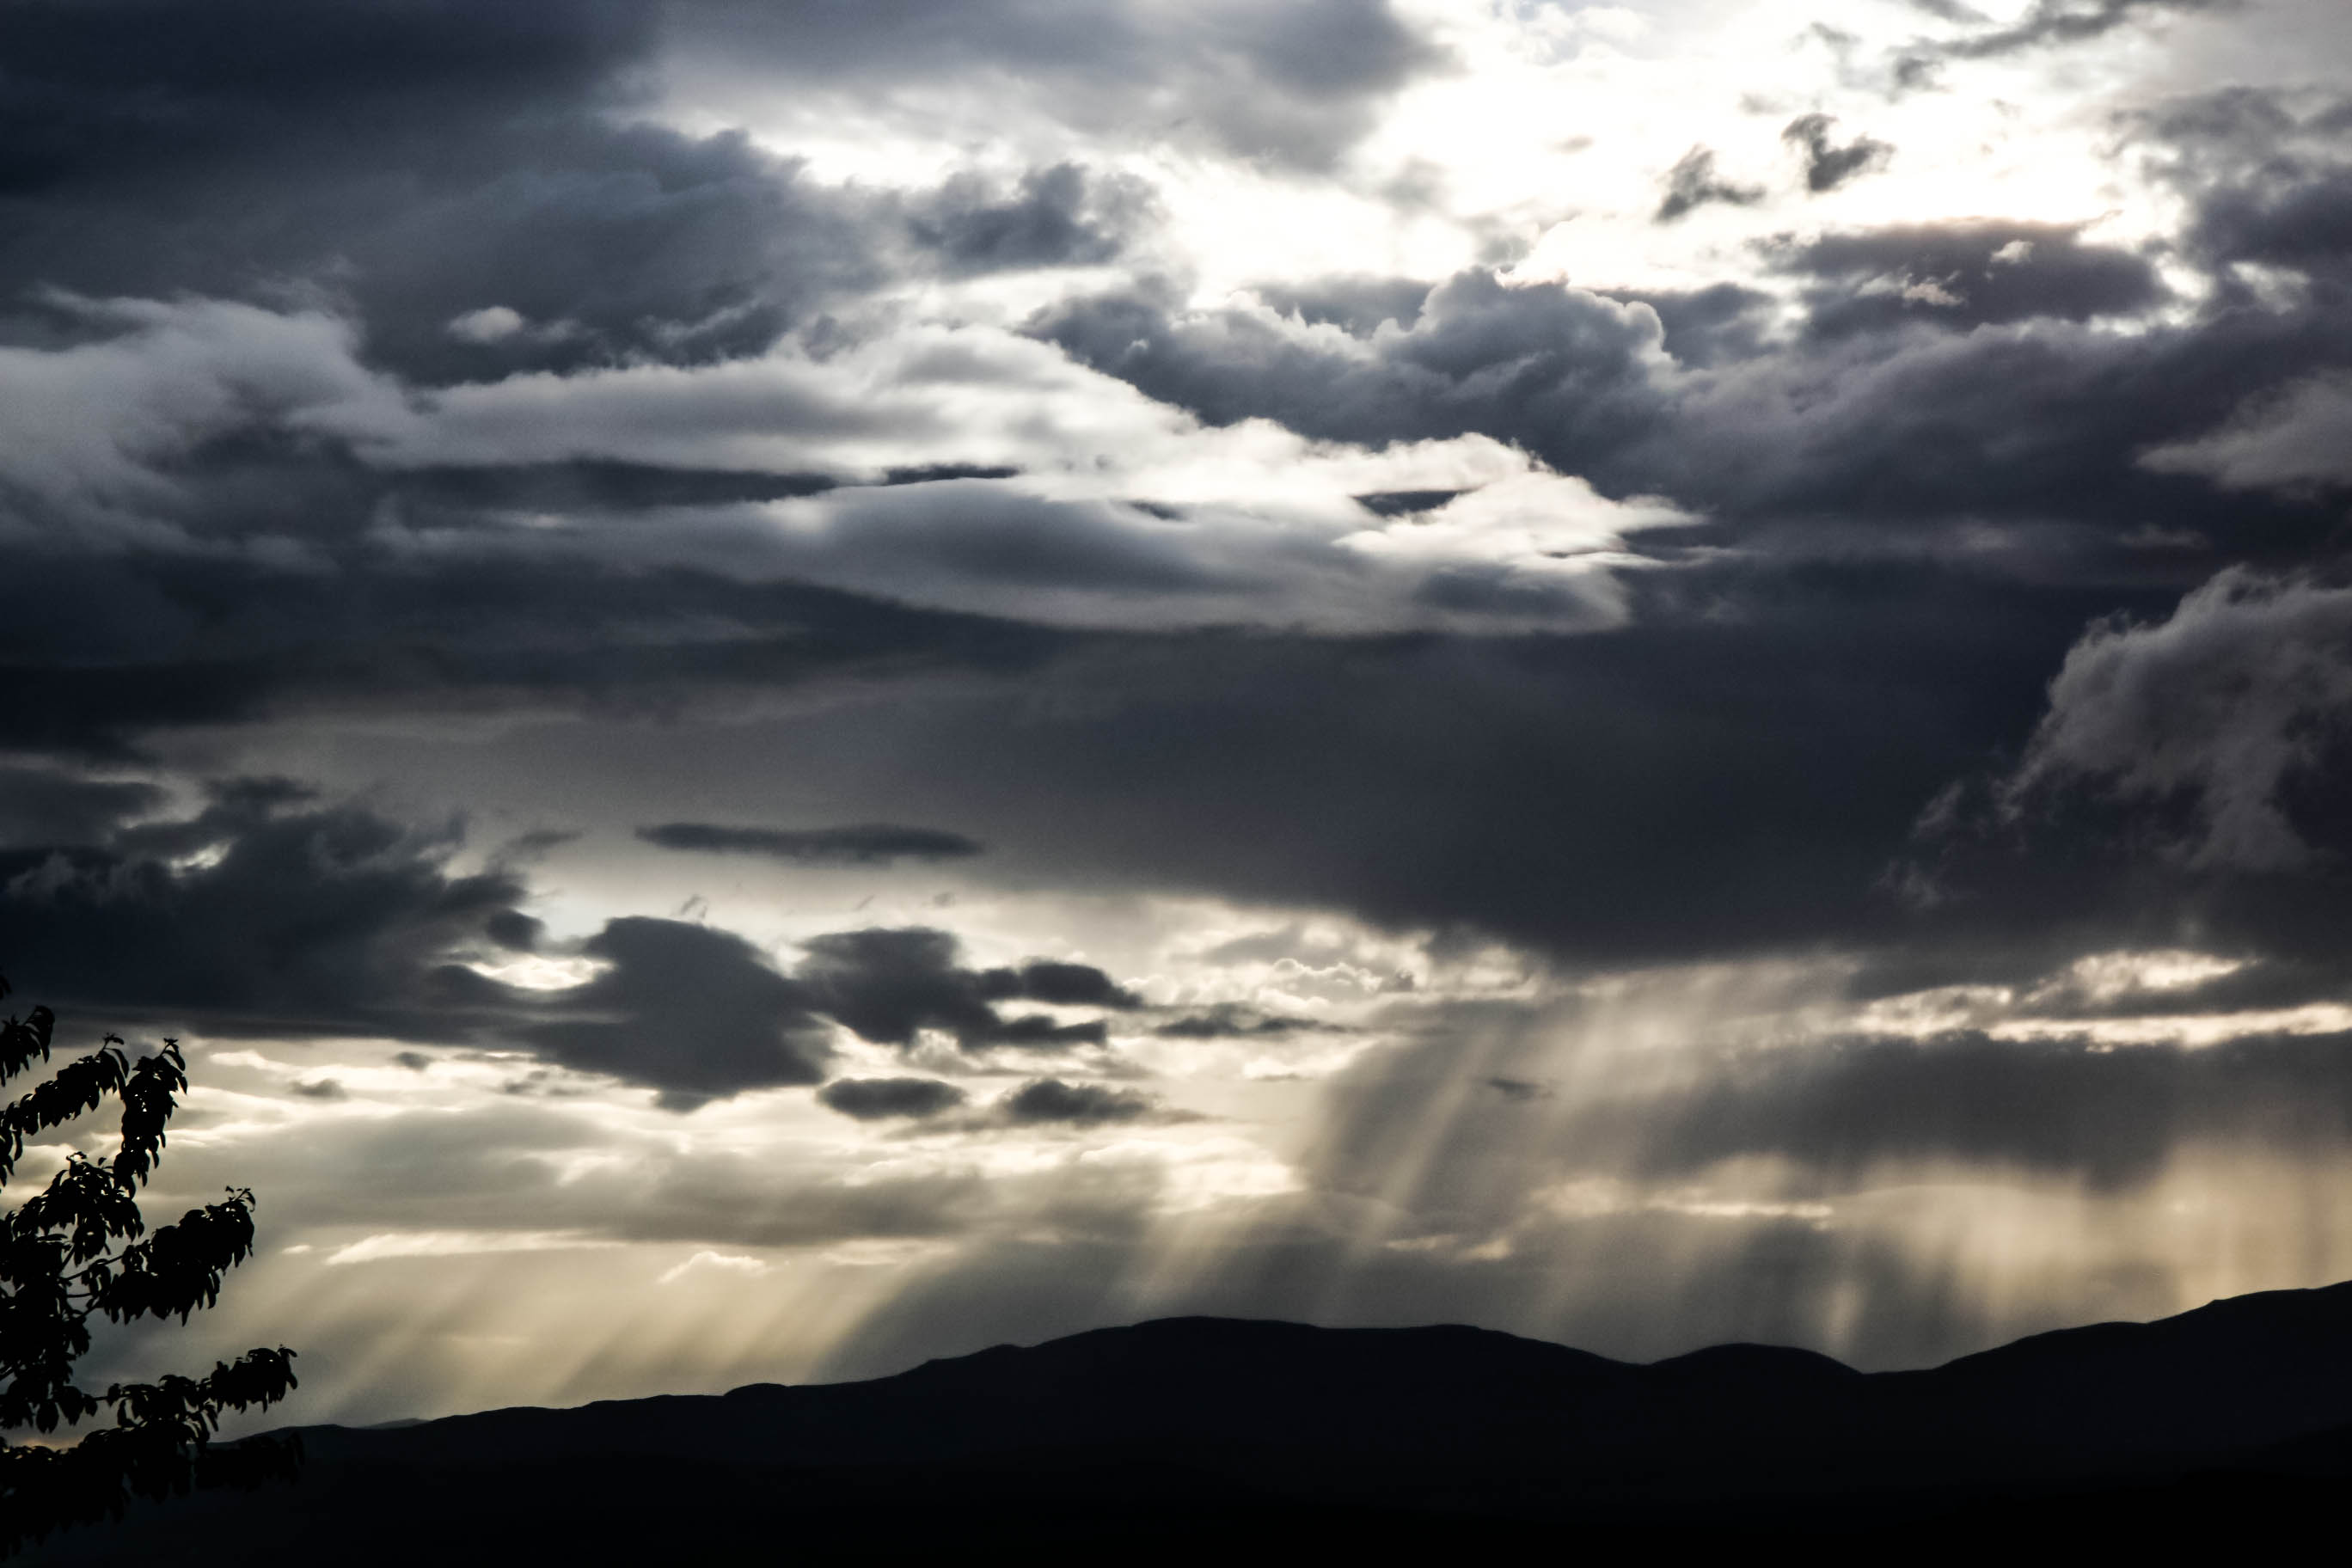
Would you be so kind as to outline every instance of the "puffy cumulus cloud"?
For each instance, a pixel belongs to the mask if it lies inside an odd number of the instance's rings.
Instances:
[[[2296,827],[2293,805],[2322,762],[2334,759],[2352,697],[2352,591],[2310,576],[2265,576],[2233,568],[2184,598],[2169,618],[2151,626],[2116,622],[2096,626],[2070,652],[2050,688],[2050,706],[2005,794],[2014,808],[2047,791],[2079,784],[2157,807],[2185,799],[2194,811],[2194,826],[2179,848],[2191,867],[2257,872],[2292,869],[2310,862],[2314,850]]]

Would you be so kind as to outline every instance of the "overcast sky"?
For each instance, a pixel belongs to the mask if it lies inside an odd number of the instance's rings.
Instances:
[[[265,1245],[201,1327],[106,1342],[100,1376],[282,1341],[301,1353],[295,1419],[364,1419],[888,1372],[928,1357],[1181,1311],[1360,1323],[1474,1322],[1645,1360],[1727,1338],[1803,1343],[1873,1368],[1926,1363],[2042,1328],[2352,1275],[2352,10],[2336,0],[13,0],[0,24],[0,963],[73,1035],[184,1038],[194,1080],[151,1209],[253,1186]]]

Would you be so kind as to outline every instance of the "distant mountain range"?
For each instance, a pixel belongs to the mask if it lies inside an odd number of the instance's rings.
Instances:
[[[2109,1323],[2036,1336],[1927,1371],[1864,1374],[1803,1350],[1730,1344],[1643,1366],[1470,1327],[1337,1331],[1275,1321],[1177,1318],[945,1360],[869,1382],[493,1412],[384,1428],[304,1427],[308,1466],[299,1486],[194,1498],[56,1540],[27,1563],[614,1562],[661,1553],[753,1551],[847,1563],[1001,1549],[1044,1561],[1308,1558],[1324,1547],[1366,1561],[1462,1550],[1790,1542],[1799,1537],[1920,1554],[2147,1546],[2244,1552],[2292,1530],[2352,1531],[2352,1285],[2237,1297],[2150,1324]]]

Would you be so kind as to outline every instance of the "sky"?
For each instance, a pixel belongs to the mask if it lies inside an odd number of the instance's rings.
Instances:
[[[352,1421],[884,1373],[937,1356],[1181,1312],[1370,1325],[1466,1321],[1644,1361],[1731,1339],[1809,1345],[1867,1368],[1921,1366],[2042,1329],[2352,1276],[2352,11],[2336,0],[11,0],[0,43],[0,969],[73,1040],[181,1038],[193,1072],[150,1214],[252,1187],[262,1249],[197,1321],[102,1339],[98,1379],[288,1343],[303,1385],[276,1419]],[[27,1154],[28,1183],[107,1131],[79,1125]]]

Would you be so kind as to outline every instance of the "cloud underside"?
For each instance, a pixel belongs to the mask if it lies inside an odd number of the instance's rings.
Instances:
[[[529,884],[511,864],[462,876],[449,869],[457,832],[416,833],[357,806],[320,805],[285,780],[246,780],[216,785],[206,809],[191,817],[114,823],[100,842],[0,851],[0,949],[63,1007],[100,1007],[111,1019],[181,1021],[215,1033],[270,1037],[338,1034],[530,1051],[555,1066],[650,1087],[677,1110],[751,1089],[816,1083],[827,1076],[837,1024],[868,1041],[908,1048],[934,1030],[964,1047],[1057,1048],[1102,1043],[1104,1022],[1003,1009],[1021,1003],[1125,1013],[1142,1001],[1093,965],[1046,959],[982,971],[963,967],[956,937],[929,928],[865,929],[811,937],[789,975],[738,934],[683,921],[623,916],[554,954],[588,968],[573,984],[522,985],[500,978],[518,954],[551,955],[541,922],[519,910]],[[137,792],[88,785],[86,810],[148,805]],[[44,792],[68,807],[72,784],[52,777]]]
[[[51,227],[0,254],[35,292],[0,357],[0,494],[24,567],[0,579],[20,744],[131,765],[181,730],[367,716],[551,713],[594,724],[820,691],[825,746],[794,764],[877,808],[862,825],[656,822],[642,836],[662,847],[837,868],[993,859],[1066,879],[1326,902],[1389,926],[1465,926],[1576,961],[1671,961],[1808,942],[1983,962],[2000,945],[2170,940],[2189,921],[2302,953],[2293,926],[2200,876],[2325,867],[2332,828],[2314,792],[2339,706],[2316,549],[2344,334],[2326,245],[2352,184],[2314,145],[2326,111],[2231,98],[2149,119],[2139,134],[2176,155],[2192,215],[2182,250],[2210,279],[2195,309],[2145,256],[2061,225],[1987,220],[1840,230],[1767,245],[1748,281],[1646,293],[1497,278],[1306,279],[1203,306],[1145,274],[1105,289],[1096,273],[1150,225],[1148,195],[1072,163],[1005,179],[960,175],[904,198],[826,184],[743,142],[541,112],[636,35],[565,20],[501,47],[552,51],[548,77],[484,68],[478,162],[438,168],[451,207],[355,195],[348,221],[462,224],[477,247],[393,247],[414,265],[493,268],[401,296],[363,267],[334,307],[236,299],[227,273],[164,302],[155,247],[121,237],[166,209],[108,194],[110,160],[150,156],[130,121],[74,131],[8,198]],[[2234,731],[2116,762],[2126,729],[2213,707],[2163,655],[2220,596],[2247,623],[2294,609],[2312,651],[2231,666],[2265,696],[2235,707]],[[1016,321],[899,328],[857,317],[856,301],[893,280],[959,275],[992,258],[1084,279]],[[1977,773],[2011,829],[2082,834],[2102,868],[2053,904],[2033,856],[2006,860],[1996,833],[1920,847],[1912,830],[1939,792]],[[594,280],[641,291],[610,306],[507,287],[551,204],[617,262]],[[73,852],[134,801],[34,769],[16,773],[17,842]],[[766,300],[674,272],[728,258],[808,295]],[[275,79],[205,85],[226,104],[296,115]],[[839,1003],[894,1041],[919,1025],[841,984]],[[1000,1028],[945,993],[927,1017],[971,1040]],[[1888,890],[1909,874],[1938,912],[1889,926]],[[583,1063],[610,1055],[583,1018],[544,1026]],[[1866,145],[1803,120],[1789,128],[1808,158]],[[812,1070],[790,1030],[757,1047],[785,1077]],[[2166,635],[2095,630],[2114,613],[2151,627],[2203,579]],[[494,195],[519,167],[569,170],[512,202]],[[2316,281],[2294,298],[2245,292],[2283,268]],[[2202,812],[2204,837],[2120,819]],[[410,142],[362,138],[348,157],[413,158]],[[912,725],[892,705],[908,689],[945,694]],[[248,155],[230,113],[209,169]],[[2002,784],[1987,760],[2024,743],[2022,772]],[[774,266],[805,243],[825,266]]]

